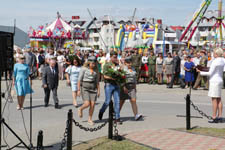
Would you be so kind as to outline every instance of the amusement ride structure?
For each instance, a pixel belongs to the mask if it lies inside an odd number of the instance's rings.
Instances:
[[[201,22],[203,21],[205,13],[206,13],[209,7],[212,2],[212,0],[203,0],[203,1],[199,9],[195,12],[193,17],[191,21],[187,26],[179,40],[180,42],[184,42],[188,44],[188,47],[190,47],[190,41],[192,38],[194,34],[198,28]],[[210,30],[212,30],[216,29],[216,33],[217,32],[220,34],[216,34],[214,40],[215,38],[215,45],[223,47],[223,30],[225,27],[224,22],[223,24],[224,16],[222,16],[222,0],[218,0],[218,17],[216,18],[216,22],[212,29]]]

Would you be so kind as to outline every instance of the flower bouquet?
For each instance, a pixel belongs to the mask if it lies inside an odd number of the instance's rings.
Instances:
[[[106,74],[114,79],[115,79],[116,83],[121,84],[127,83],[126,82],[126,72],[119,67],[117,67],[113,68],[112,66],[108,66],[105,72]]]

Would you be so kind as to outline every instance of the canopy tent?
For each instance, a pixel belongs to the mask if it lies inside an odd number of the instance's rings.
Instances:
[[[62,29],[66,31],[67,32],[68,32],[72,31],[72,27],[66,22],[62,19],[60,14],[59,13],[58,11],[57,13],[57,19],[52,23],[46,27],[46,30],[49,31],[49,30],[53,32],[54,31],[58,29],[61,30]]]

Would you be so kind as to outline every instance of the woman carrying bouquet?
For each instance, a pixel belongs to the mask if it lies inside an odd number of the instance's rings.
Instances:
[[[89,111],[88,124],[90,125],[94,125],[94,123],[92,120],[92,118],[94,110],[96,99],[97,101],[97,95],[99,98],[100,94],[99,79],[99,75],[98,70],[96,64],[96,58],[93,56],[88,58],[88,61],[81,70],[79,75],[78,82],[78,96],[80,96],[80,90],[81,92],[83,101],[84,101],[83,105],[78,109],[78,114],[81,119],[83,115],[83,110],[89,107]]]
[[[138,110],[136,102],[136,72],[134,68],[132,68],[131,63],[131,57],[127,57],[125,60],[125,65],[124,70],[126,73],[126,80],[127,78],[125,85],[123,86],[122,87],[120,94],[120,112],[122,108],[125,101],[125,100],[129,99],[131,104],[134,115],[134,118],[136,121],[142,118],[142,115],[138,114]]]
[[[120,83],[116,80],[119,78],[115,77],[115,74],[119,68],[118,64],[119,64],[117,56],[117,52],[113,51],[111,51],[110,54],[110,61],[105,64],[103,70],[104,79],[105,85],[105,101],[100,110],[99,113],[98,118],[99,116],[99,120],[102,120],[103,115],[109,104],[113,95],[114,101],[114,109],[116,122],[120,123],[121,125],[120,114]]]

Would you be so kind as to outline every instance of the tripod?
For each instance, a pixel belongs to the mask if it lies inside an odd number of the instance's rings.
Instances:
[[[2,70],[0,69],[0,150],[1,150],[1,147],[3,147],[1,144],[2,139],[2,135],[1,128],[2,130],[2,125],[5,125],[10,132],[21,142],[17,144],[16,145],[9,149],[7,150],[10,150],[20,145],[21,144],[23,144],[25,148],[28,148],[26,149],[30,150],[30,149],[25,143],[13,130],[5,121],[5,120],[2,116],[2,95],[1,88],[2,74]]]

